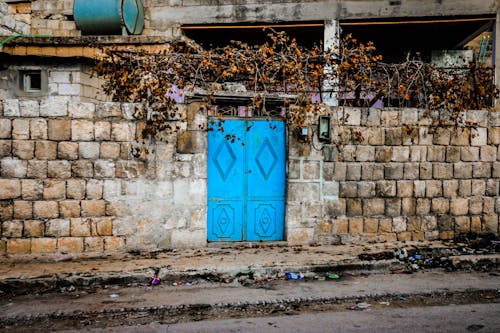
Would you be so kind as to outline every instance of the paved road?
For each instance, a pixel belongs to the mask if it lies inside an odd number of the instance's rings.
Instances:
[[[171,325],[163,325],[152,323],[148,325],[89,330],[84,332],[99,333],[103,332],[116,333],[131,333],[135,332],[148,333],[160,333],[215,332],[219,333],[228,332],[271,332],[296,333],[305,332],[309,333],[322,332],[368,332],[402,332],[407,333],[416,332],[420,333],[433,332],[468,332],[500,332],[500,303],[490,304],[458,305],[404,308],[370,309],[356,311],[352,310],[343,312],[327,312],[286,316],[194,322]],[[83,331],[65,331],[66,333],[81,332]]]

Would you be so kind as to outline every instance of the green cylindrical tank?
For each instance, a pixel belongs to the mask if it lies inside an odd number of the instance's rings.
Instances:
[[[75,0],[74,5],[74,15],[77,28],[85,35],[109,35],[132,34],[140,34],[144,26],[144,10],[141,0]]]

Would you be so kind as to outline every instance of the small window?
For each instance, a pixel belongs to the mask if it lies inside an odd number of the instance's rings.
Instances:
[[[22,91],[29,92],[40,92],[42,89],[42,75],[40,70],[36,70],[32,71],[21,71],[20,74],[20,88]]]

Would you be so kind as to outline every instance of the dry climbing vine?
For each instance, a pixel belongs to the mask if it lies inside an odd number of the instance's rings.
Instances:
[[[104,91],[116,101],[142,103],[147,111],[137,117],[146,119],[142,137],[163,140],[178,129],[175,121],[179,118],[177,104],[182,94],[202,89],[208,97],[206,101],[209,108],[213,106],[213,94],[228,84],[238,84],[242,91],[251,92],[251,107],[266,115],[267,98],[271,95],[292,95],[294,98],[282,98],[282,107],[287,110],[284,116],[290,129],[297,129],[305,124],[309,116],[320,114],[323,95],[334,94],[340,105],[370,107],[380,100],[387,106],[405,107],[410,106],[449,112],[452,119],[459,119],[459,113],[468,110],[490,108],[499,91],[493,82],[494,69],[472,63],[466,68],[442,69],[409,55],[405,62],[394,64],[386,64],[373,43],[361,43],[350,35],[343,37],[336,48],[325,50],[319,44],[309,49],[304,48],[283,32],[270,31],[268,41],[261,45],[251,45],[236,41],[225,47],[205,50],[189,41],[181,40],[171,43],[164,53],[149,53],[141,51],[114,50],[108,51],[107,57],[99,61],[95,68],[97,74],[105,77]],[[329,91],[322,91],[328,81]]]

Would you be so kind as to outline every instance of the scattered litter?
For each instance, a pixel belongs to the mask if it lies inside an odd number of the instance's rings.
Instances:
[[[370,306],[371,308],[371,304],[363,302],[362,303],[358,303],[354,305],[349,308],[351,310],[364,310],[369,308]]]
[[[486,295],[482,298],[487,299],[496,299],[496,296],[494,295],[488,295],[490,294]]]
[[[338,280],[342,277],[340,275],[332,273],[328,273],[327,275],[326,273],[326,278],[332,280]]]
[[[305,276],[301,273],[298,273],[298,274],[291,272],[287,272],[286,271],[285,276],[287,279],[296,280],[301,279]]]
[[[109,297],[110,298],[114,299],[119,297],[119,295],[117,294],[110,294]]]
[[[480,329],[484,328],[484,325],[478,324],[473,324],[468,326],[467,325],[467,330],[472,332],[482,330]]]
[[[408,253],[406,249],[404,248],[400,248],[402,249],[397,249],[394,254],[399,260],[403,260],[407,258],[408,257]]]
[[[171,257],[174,259],[180,259],[181,256],[180,255],[176,255]]]
[[[380,301],[379,303],[380,305],[384,305],[389,306],[390,304],[390,302],[386,301]]]
[[[404,301],[408,300],[407,299],[406,297],[402,296],[401,297],[400,295],[399,300]]]
[[[150,284],[153,285],[159,285],[161,280],[160,276],[154,275],[150,277]]]

